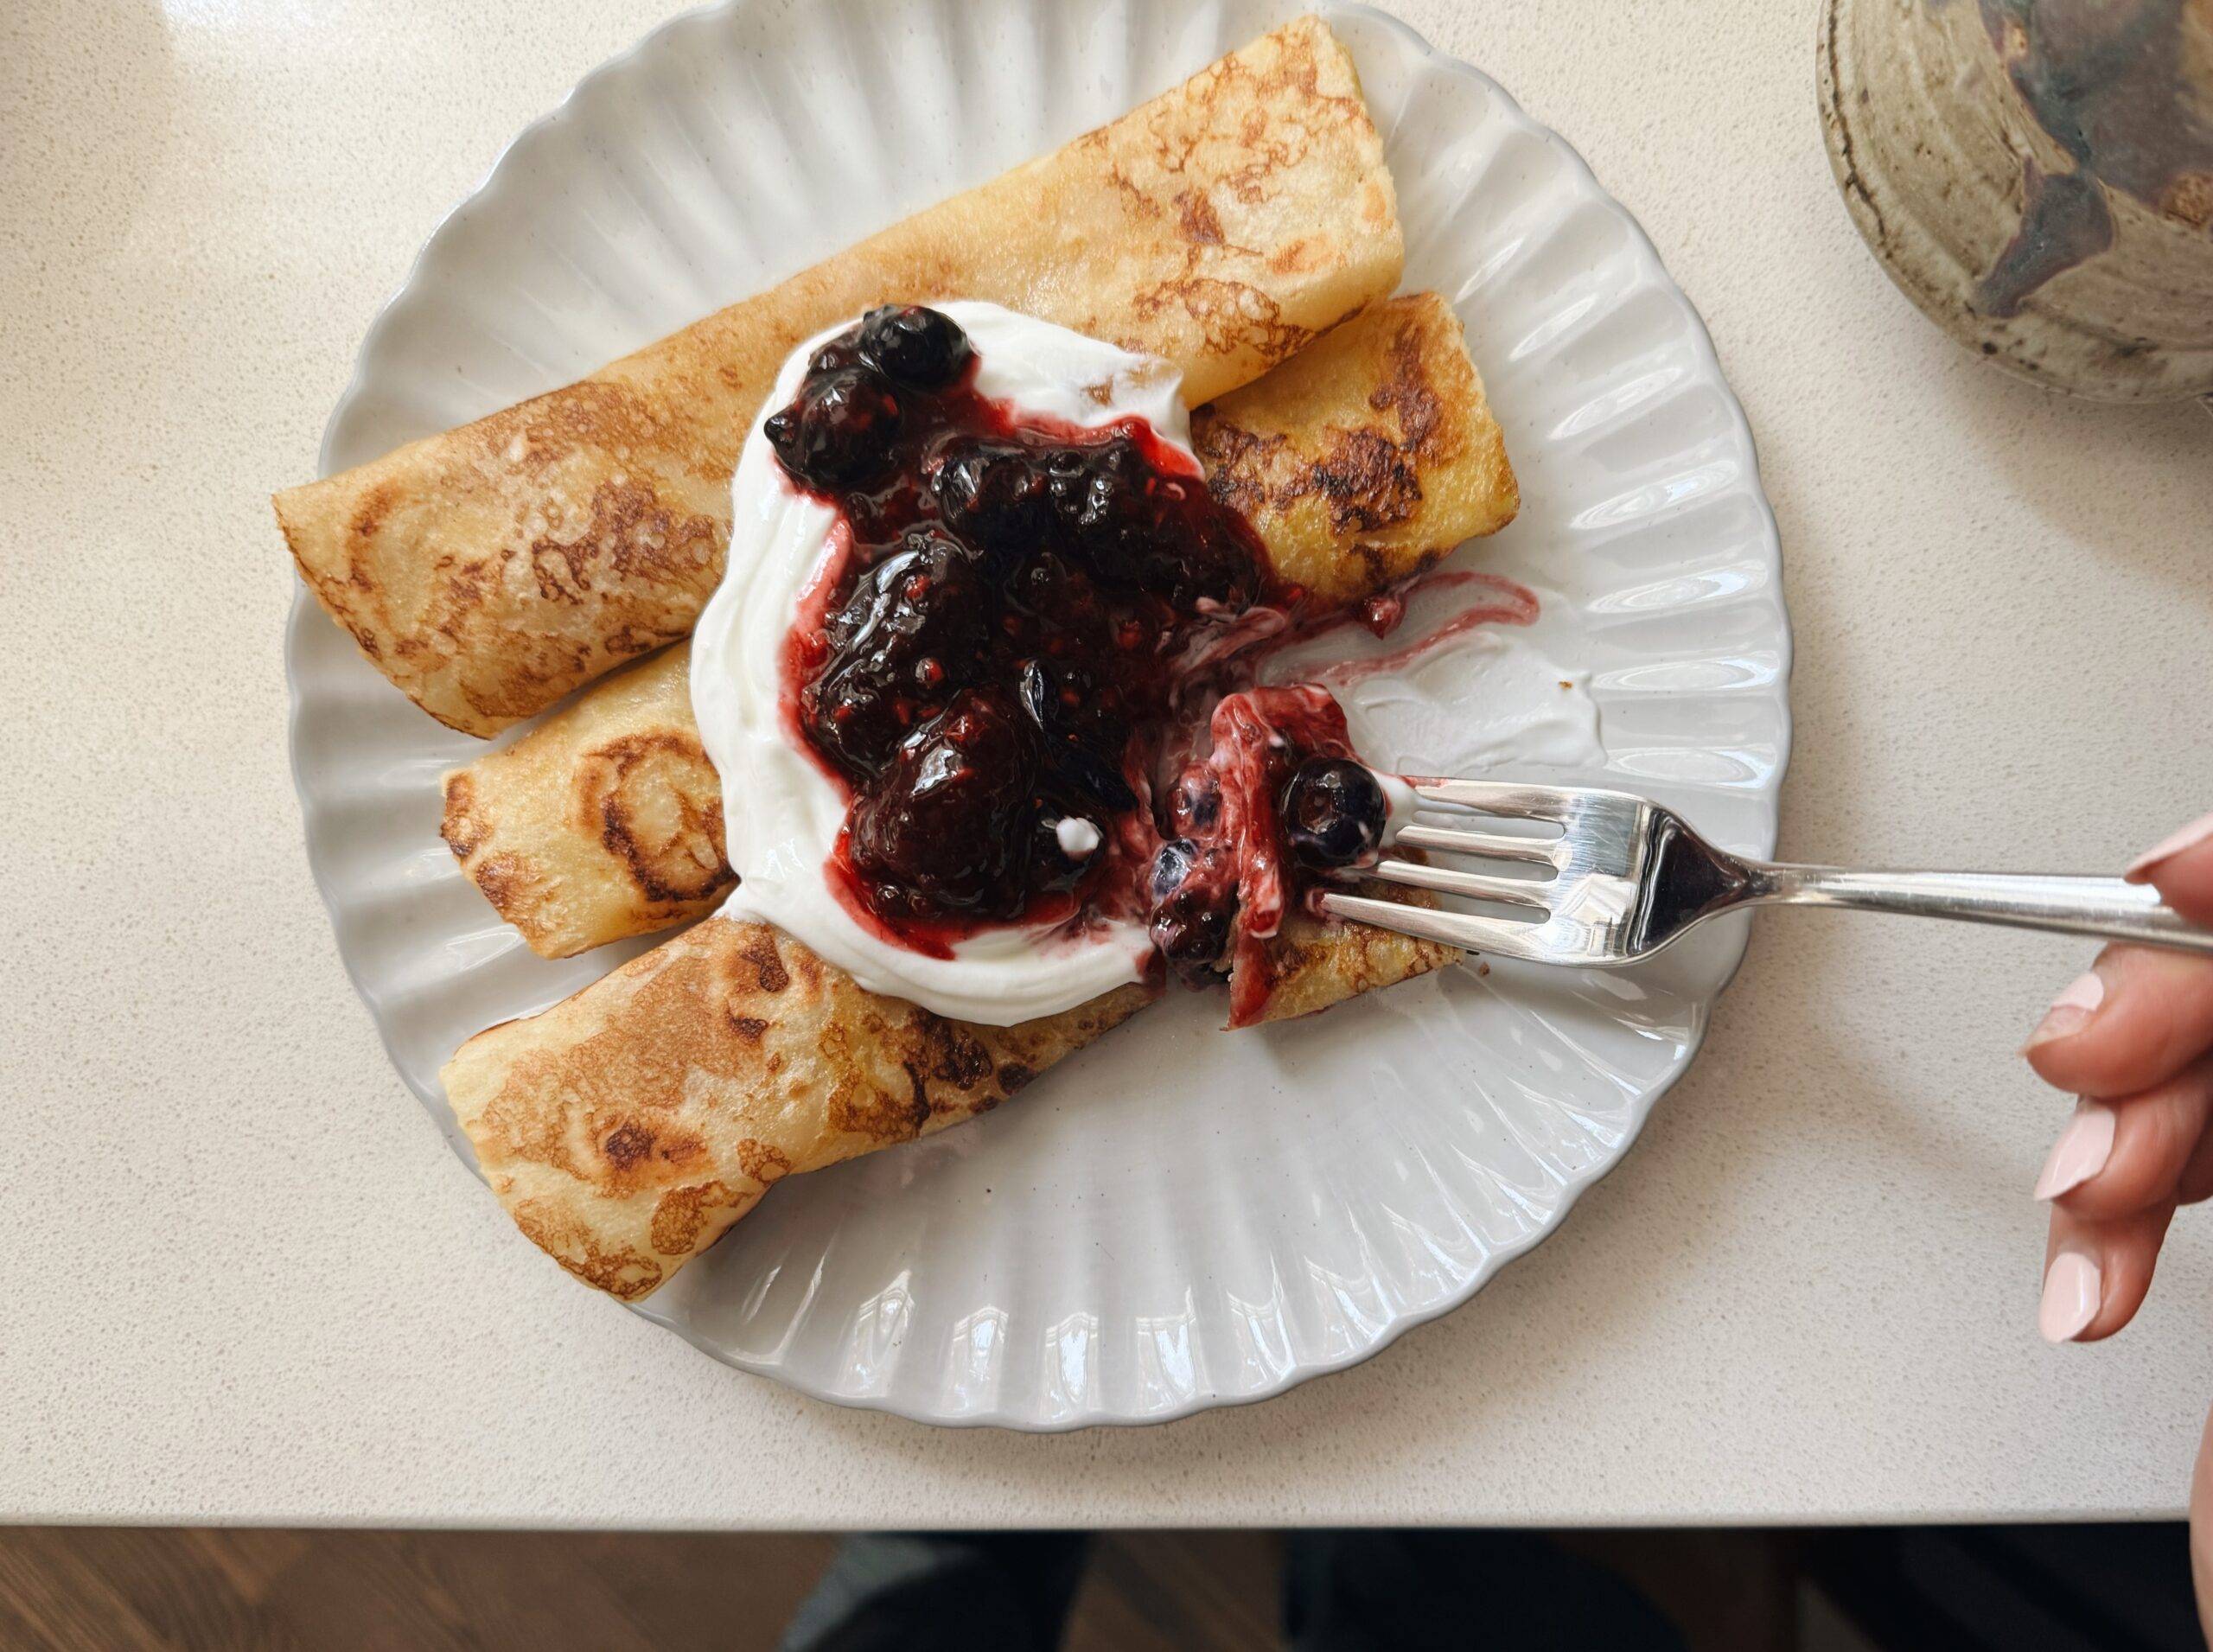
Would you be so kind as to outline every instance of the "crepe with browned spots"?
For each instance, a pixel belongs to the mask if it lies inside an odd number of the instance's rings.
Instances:
[[[1116,122],[899,225],[569,386],[276,497],[277,514],[304,581],[377,667],[442,723],[483,737],[532,715],[622,662],[686,635],[720,577],[728,538],[730,478],[745,432],[788,351],[807,335],[882,302],[983,298],[1177,363],[1194,402],[1242,386],[1396,284],[1404,253],[1393,187],[1349,59],[1323,22],[1310,16],[1277,29]]]
[[[1277,575],[1323,604],[1351,604],[1421,573],[1464,540],[1496,533],[1515,519],[1519,488],[1457,316],[1443,297],[1432,292],[1400,298],[1334,328],[1252,385],[1222,396],[1192,418],[1193,442],[1217,497],[1245,513],[1266,545]]]
[[[1280,577],[1319,590],[1329,604],[1361,600],[1419,572],[1466,539],[1494,532],[1512,519],[1518,501],[1513,474],[1455,314],[1437,294],[1420,294],[1369,307],[1258,380],[1193,415],[1193,438],[1215,493],[1247,513]],[[443,833],[470,878],[539,954],[558,958],[711,911],[735,881],[724,854],[720,782],[701,747],[687,692],[688,647],[680,647],[603,683],[507,749],[488,755],[447,777]]]
[[[768,926],[717,917],[696,926],[540,1015],[492,1028],[464,1043],[442,1074],[447,1094],[488,1182],[525,1234],[585,1282],[629,1301],[647,1296],[737,1221],[776,1181],[960,1123],[998,1105],[1056,1062],[1106,1031],[1156,996],[1152,988],[1132,985],[1060,1015],[1005,1029],[963,1024],[864,991],[798,942]]]
[[[865,991],[790,937],[766,925],[715,917],[696,926],[539,1016],[493,1027],[466,1043],[443,1071],[445,1091],[489,1183],[525,1234],[586,1283],[629,1301],[646,1297],[745,1215],[775,1182],[960,1124],[1000,1104],[1043,1071],[1107,1031],[1158,996],[1154,987],[1132,984],[1064,1013],[1005,1029],[956,1022]],[[1434,969],[1457,955],[1451,949],[1363,929],[1349,949],[1340,941],[1345,928],[1292,918],[1279,938],[1278,998],[1265,1019],[1311,1012],[1351,995]]]
[[[443,835],[470,880],[540,956],[560,959],[628,935],[647,934],[711,910],[737,881],[725,857],[721,782],[699,740],[688,691],[688,643],[608,679],[522,740],[445,776]]]

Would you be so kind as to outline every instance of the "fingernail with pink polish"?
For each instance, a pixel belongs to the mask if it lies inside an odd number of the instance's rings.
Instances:
[[[2210,813],[2177,831],[2140,856],[2127,867],[2124,875],[2129,881],[2142,882],[2150,871],[2163,862],[2213,837],[2213,813]]]
[[[2034,1196],[2040,1200],[2055,1199],[2086,1182],[2103,1169],[2114,1145],[2115,1116],[2112,1109],[2088,1099],[2082,1100],[2051,1149],[2035,1186]]]
[[[2098,1311],[2101,1297],[2101,1279],[2096,1264],[2086,1254],[2072,1250],[2059,1253],[2050,1264],[2045,1278],[2039,1314],[2039,1331],[2048,1342],[2057,1344],[2072,1341],[2086,1330]]]
[[[2080,976],[2059,994],[2028,1041],[2026,1048],[2032,1048],[2057,1038],[2068,1036],[2082,1030],[2105,998],[2105,987],[2101,979],[2093,970]]]

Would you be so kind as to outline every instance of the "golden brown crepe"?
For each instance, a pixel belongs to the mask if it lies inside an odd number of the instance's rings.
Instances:
[[[725,857],[721,783],[701,743],[688,693],[688,642],[610,678],[516,743],[445,776],[443,833],[468,877],[538,954],[559,959],[628,935],[649,933],[713,909],[737,881]]]
[[[645,1297],[744,1215],[775,1181],[960,1123],[998,1105],[1054,1062],[1109,1030],[1157,995],[1151,987],[1131,985],[1070,1011],[1008,1029],[960,1024],[866,992],[795,941],[768,926],[717,917],[696,926],[539,1016],[492,1028],[467,1042],[443,1072],[447,1095],[489,1183],[526,1235],[583,1280],[627,1300]]]
[[[579,1279],[628,1301],[647,1296],[748,1212],[775,1182],[959,1124],[990,1109],[1158,997],[1157,988],[1132,984],[1062,1014],[1004,1029],[951,1021],[906,1003],[871,994],[773,926],[717,917],[703,922],[539,1016],[498,1025],[468,1041],[443,1071],[445,1091],[489,1183],[525,1234]],[[1279,995],[1298,1005],[1263,1018],[1305,1012],[1439,966],[1457,956],[1452,949],[1355,926],[1324,926],[1298,917],[1283,931]]]
[[[1245,513],[1266,544],[1277,575],[1327,605],[1354,603],[1422,572],[1461,542],[1502,529],[1518,512],[1518,487],[1457,316],[1440,295],[1425,293],[1395,300],[1337,327],[1252,385],[1222,396],[1192,418],[1193,442],[1217,497]]]
[[[1267,979],[1253,988],[1266,994],[1254,1024],[1264,1024],[1314,1013],[1373,989],[1390,985],[1437,969],[1459,958],[1459,950],[1440,943],[1412,938],[1364,924],[1330,922],[1296,911],[1286,914],[1277,934],[1261,944],[1260,965]],[[1427,907],[1438,904],[1433,896],[1393,885],[1370,882],[1359,885],[1360,895]],[[1234,970],[1228,991],[1234,1002],[1249,985],[1240,976],[1254,964],[1241,960]]]
[[[1419,294],[1368,308],[1257,381],[1193,415],[1193,438],[1215,493],[1248,514],[1279,575],[1336,603],[1360,599],[1419,572],[1467,538],[1495,532],[1512,518],[1518,501],[1513,475],[1454,312],[1437,294]],[[679,647],[601,684],[507,750],[488,755],[447,777],[443,833],[471,879],[539,954],[558,958],[711,911],[735,881],[724,855],[720,786],[693,722],[687,690],[688,647]]]
[[[486,737],[543,709],[616,665],[687,635],[721,572],[728,529],[730,477],[744,434],[783,359],[801,338],[882,302],[984,298],[1177,363],[1194,403],[1246,384],[1344,316],[1392,290],[1404,257],[1393,187],[1349,59],[1323,22],[1309,16],[1275,30],[1112,124],[915,217],[571,386],[276,497],[277,515],[304,580],[372,661],[430,713],[456,729]]]

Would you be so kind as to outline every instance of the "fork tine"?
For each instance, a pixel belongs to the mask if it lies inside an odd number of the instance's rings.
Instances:
[[[1387,858],[1360,871],[1359,875],[1403,885],[1545,910],[1547,905],[1542,892],[1546,886],[1543,882],[1487,876],[1451,868]]]
[[[1408,777],[1418,796],[1427,801],[1457,805],[1501,816],[1524,817],[1565,823],[1572,804],[1572,794],[1560,788],[1512,782],[1495,782],[1452,778]]]
[[[1322,895],[1321,906],[1328,915],[1365,923],[1407,935],[1475,951],[1534,960],[1542,956],[1531,940],[1540,926],[1332,892]]]
[[[1402,828],[1391,840],[1394,846],[1453,852],[1516,862],[1547,864],[1556,868],[1562,839],[1520,837],[1500,833],[1464,831],[1415,822]]]

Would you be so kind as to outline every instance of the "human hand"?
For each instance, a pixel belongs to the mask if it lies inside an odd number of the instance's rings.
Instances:
[[[2052,1204],[2039,1328],[2053,1342],[2100,1340],[2125,1326],[2145,1298],[2162,1240],[2177,1206],[2213,1196],[2213,959],[2117,944],[2104,950],[2091,970],[2063,991],[2031,1036],[2024,1054],[2040,1077],[2082,1099],[2047,1160],[2035,1191]],[[2170,906],[2197,923],[2213,925],[2213,815],[2209,815],[2140,858],[2127,876],[2153,885]]]
[[[2029,1041],[2025,1054],[2040,1077],[2082,1098],[2045,1163],[2035,1192],[2052,1203],[2039,1327],[2052,1342],[2101,1340],[2127,1324],[2146,1297],[2164,1235],[2178,1206],[2213,1196],[2213,959],[2115,945],[2062,993]],[[2128,869],[2131,880],[2152,883],[2167,904],[2199,924],[2213,924],[2213,814],[2159,844]],[[2191,1558],[2202,1625],[2213,1640],[2213,1418],[2210,1416],[2191,1479]]]

